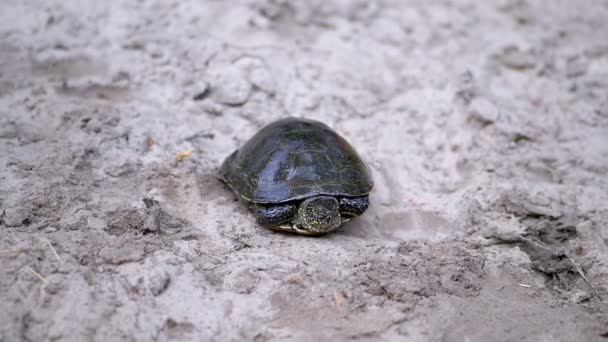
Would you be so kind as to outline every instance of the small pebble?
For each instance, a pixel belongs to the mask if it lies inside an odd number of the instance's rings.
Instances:
[[[298,280],[297,276],[292,274],[287,277],[286,282],[289,284],[294,284],[298,282]]]
[[[276,87],[275,83],[271,75],[266,68],[259,67],[251,70],[249,74],[249,79],[251,83],[261,90],[269,94],[274,94]]]
[[[590,294],[584,291],[577,291],[572,294],[571,299],[573,302],[578,304],[586,301],[590,299]]]
[[[206,82],[200,82],[195,88],[194,86],[195,92],[195,93],[192,99],[195,101],[200,101],[204,99],[209,95],[210,91],[209,84]]]
[[[530,53],[519,50],[519,48],[515,47],[508,47],[503,50],[501,56],[500,54],[499,59],[503,65],[510,68],[520,70],[528,69],[533,67],[536,65],[536,61],[533,55]]]
[[[224,283],[225,288],[236,293],[249,294],[253,292],[257,287],[260,281],[260,277],[252,271],[248,270],[242,270],[240,271],[236,271],[225,278]]]
[[[161,295],[168,287],[170,282],[170,277],[168,273],[164,271],[159,271],[161,272],[156,272],[150,276],[148,288],[155,296]]]
[[[130,262],[137,262],[141,260],[145,257],[145,252],[143,244],[138,244],[122,241],[124,242],[113,245],[109,245],[101,249],[97,254],[101,261],[109,264],[117,265]]]
[[[57,281],[50,281],[44,288],[45,291],[50,294],[56,294],[64,288],[64,285],[61,283]]]
[[[212,95],[217,102],[227,105],[236,106],[241,105],[247,102],[252,91],[252,87],[249,81],[237,70],[230,70],[221,74],[214,83]]]
[[[25,210],[21,210],[16,208],[7,208],[4,213],[4,217],[3,220],[4,224],[8,227],[18,227],[22,225],[29,218]]]
[[[202,101],[200,107],[204,113],[214,116],[219,116],[223,114],[224,108],[225,107],[220,104],[208,101]]]
[[[55,227],[50,226],[45,228],[44,228],[43,232],[46,233],[52,233],[57,231],[58,229]]]
[[[487,100],[482,98],[474,98],[469,107],[470,111],[470,115],[474,118],[484,123],[489,124],[493,123],[497,121],[499,115],[498,110],[494,104]]]

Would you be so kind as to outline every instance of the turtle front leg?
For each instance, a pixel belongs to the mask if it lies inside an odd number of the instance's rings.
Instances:
[[[273,227],[275,227],[287,222],[291,221],[297,211],[297,205],[286,203],[281,204],[255,204],[253,208],[253,212],[256,217],[258,222],[261,224]]]
[[[362,214],[366,211],[369,206],[369,202],[368,195],[357,197],[343,197],[339,199],[340,209],[340,214],[346,218],[352,218],[358,216]]]

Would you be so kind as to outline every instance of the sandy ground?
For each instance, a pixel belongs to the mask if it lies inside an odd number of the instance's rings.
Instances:
[[[0,341],[216,341],[265,340],[550,341],[607,341],[608,328],[608,2],[559,0],[441,1],[157,1],[8,0],[0,2]],[[369,163],[375,182],[369,212],[334,234],[319,239],[275,233],[258,226],[251,214],[215,177],[220,162],[264,125],[286,115],[320,119],[345,136]]]

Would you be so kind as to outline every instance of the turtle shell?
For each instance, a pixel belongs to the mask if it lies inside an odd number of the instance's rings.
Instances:
[[[221,174],[225,183],[246,200],[258,203],[277,203],[307,198],[318,195],[343,196],[361,196],[369,193],[373,184],[368,168],[349,143],[342,137],[326,125],[320,122],[306,119],[290,118],[277,121],[264,127],[240,148],[227,157],[221,167]]]

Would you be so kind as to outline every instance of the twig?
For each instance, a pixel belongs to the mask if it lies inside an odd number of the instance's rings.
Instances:
[[[63,264],[63,260],[60,257],[55,249],[52,245],[50,241],[48,240],[47,239],[47,243],[51,249],[54,255],[60,263],[61,264]]]
[[[568,256],[568,258],[575,267],[579,274],[584,280],[591,289],[594,293],[596,291],[586,276],[581,268],[576,262],[574,259]]]
[[[33,269],[29,266],[25,266],[31,273],[42,281],[46,284],[50,283],[49,282],[48,280],[39,273]]]
[[[535,245],[547,251],[551,251],[551,249],[547,247],[543,244],[539,242],[526,238],[522,236],[521,239],[525,241]]]
[[[0,251],[0,255],[13,255],[11,254],[19,255],[26,252],[26,250],[22,249],[19,249],[15,250],[4,250]]]

